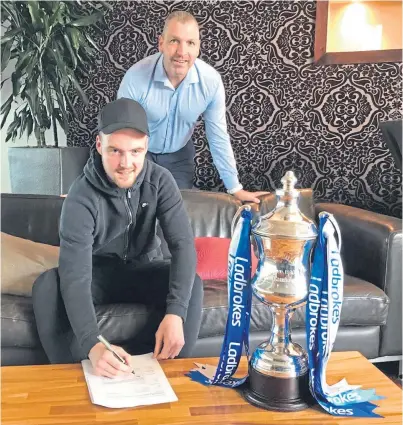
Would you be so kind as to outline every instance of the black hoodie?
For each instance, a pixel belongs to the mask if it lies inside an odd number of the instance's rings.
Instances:
[[[160,253],[160,240],[156,235],[156,220],[158,219],[172,256],[170,272],[169,293],[167,297],[167,313],[178,315],[185,320],[196,268],[196,256],[193,234],[180,192],[171,174],[165,169],[145,159],[144,167],[130,190],[118,188],[107,176],[102,165],[101,157],[94,148],[82,173],[73,184],[63,204],[60,227],[60,248],[59,269],[61,293],[72,328],[86,356],[97,341],[98,329],[91,291],[92,271],[93,263],[102,262],[103,258],[114,258],[118,261],[127,262],[136,261],[140,263],[149,262],[158,257]]]

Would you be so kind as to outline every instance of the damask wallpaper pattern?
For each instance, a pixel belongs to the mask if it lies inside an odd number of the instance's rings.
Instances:
[[[173,10],[188,10],[194,14],[201,27],[201,58],[215,67],[222,76],[226,91],[228,129],[235,155],[241,182],[249,190],[273,190],[281,186],[280,179],[290,168],[296,173],[299,187],[313,187],[316,199],[342,203],[401,217],[401,194],[402,178],[383,140],[378,126],[380,121],[401,119],[403,114],[402,99],[402,64],[392,63],[328,66],[316,66],[313,61],[316,3],[312,1],[146,1],[112,2],[114,9],[106,16],[107,28],[102,37],[97,39],[100,50],[96,63],[82,83],[91,103],[87,107],[75,99],[79,117],[72,122],[68,139],[70,145],[83,146],[92,144],[95,139],[97,115],[102,105],[116,97],[117,90],[125,72],[133,63],[157,51],[157,41],[166,16]],[[223,185],[212,161],[201,120],[193,136],[196,149],[195,187],[206,190],[224,190]]]

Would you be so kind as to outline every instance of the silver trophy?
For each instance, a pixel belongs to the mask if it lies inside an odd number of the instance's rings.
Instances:
[[[292,171],[288,171],[282,179],[283,189],[276,191],[277,204],[274,210],[258,218],[252,229],[252,240],[258,259],[258,266],[251,283],[254,295],[271,310],[273,320],[270,339],[260,344],[252,354],[249,364],[249,380],[243,395],[251,404],[271,410],[290,411],[302,410],[313,403],[310,393],[308,379],[308,361],[307,354],[300,345],[292,342],[290,332],[290,320],[294,311],[307,303],[312,249],[318,234],[316,224],[301,213],[298,207],[298,199],[299,193],[294,187],[297,180]]]

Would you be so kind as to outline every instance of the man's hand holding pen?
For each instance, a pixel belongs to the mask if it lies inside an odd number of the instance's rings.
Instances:
[[[104,343],[100,342],[95,344],[90,351],[88,356],[91,362],[93,369],[95,375],[112,378],[129,375],[129,374],[133,373],[133,368],[131,362],[131,355],[126,352],[123,348],[115,345],[110,345],[113,351],[107,348]],[[119,358],[119,357],[124,360],[124,364]]]

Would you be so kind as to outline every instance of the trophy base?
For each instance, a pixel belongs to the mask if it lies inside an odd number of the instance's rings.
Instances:
[[[308,373],[296,378],[281,378],[265,375],[250,367],[249,370],[249,378],[243,391],[243,397],[251,404],[257,407],[269,410],[289,412],[293,412],[303,410],[316,403],[311,395],[309,390]]]

